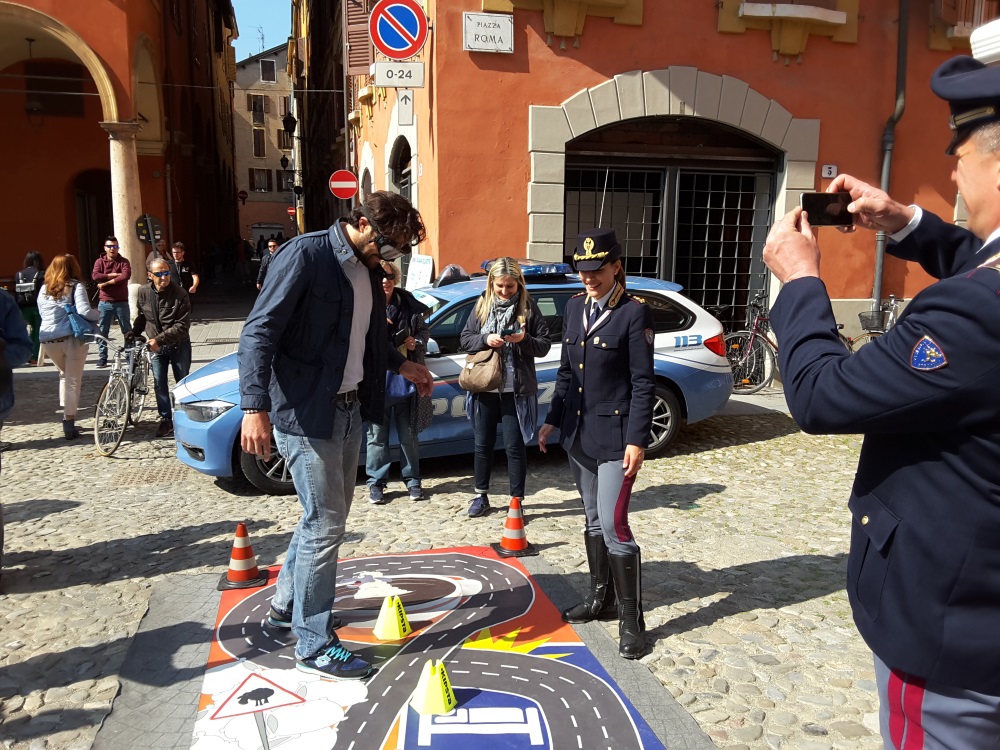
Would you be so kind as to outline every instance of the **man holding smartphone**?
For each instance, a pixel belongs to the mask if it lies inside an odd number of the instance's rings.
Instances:
[[[995,748],[1000,732],[1000,544],[1000,397],[995,386],[1000,375],[1000,102],[1000,70],[962,56],[941,65],[932,77],[932,90],[950,104],[953,137],[946,151],[958,158],[952,175],[968,209],[968,229],[953,226],[924,210],[896,202],[884,192],[846,174],[835,179],[828,191],[850,193],[853,224],[890,234],[890,254],[918,263],[939,280],[914,297],[891,330],[852,356],[839,343],[829,298],[819,275],[820,251],[809,216],[797,207],[773,226],[765,245],[764,260],[783,285],[770,317],[782,344],[779,356],[790,413],[808,433],[865,433],[849,507],[854,518],[846,582],[856,625],[873,652],[885,748]]]

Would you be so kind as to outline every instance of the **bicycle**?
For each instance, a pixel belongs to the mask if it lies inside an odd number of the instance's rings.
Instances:
[[[859,336],[852,338],[842,334],[843,324],[837,324],[840,340],[851,352],[855,352],[862,346],[881,336],[896,323],[899,304],[903,299],[890,294],[888,300],[881,303],[878,310],[859,313],[859,319],[863,332]]]
[[[114,354],[108,382],[102,391],[95,408],[94,440],[98,453],[103,456],[110,456],[118,449],[128,424],[137,424],[141,417],[150,388],[148,383],[152,360],[152,353],[144,341],[137,341],[130,346],[120,347],[107,338],[95,333],[91,335],[96,340],[103,340]]]
[[[769,312],[764,302],[765,292],[760,290],[748,304],[746,318],[747,329],[734,332],[726,335],[725,340],[727,355],[733,374],[733,393],[746,395],[753,394],[770,385],[774,377],[778,344],[769,334]]]

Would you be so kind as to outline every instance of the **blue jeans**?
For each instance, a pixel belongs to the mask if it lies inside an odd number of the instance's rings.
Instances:
[[[295,650],[298,659],[311,658],[337,639],[331,626],[336,587],[338,553],[345,533],[346,523],[353,497],[358,461],[363,433],[359,404],[337,401],[331,439],[321,439],[292,435],[274,429],[277,448],[285,458],[303,510],[302,517],[292,537],[285,560],[278,577],[272,604],[280,609],[292,611],[292,629],[298,640]]]
[[[158,412],[161,420],[172,420],[168,374],[168,366],[172,369],[175,383],[180,381],[189,374],[192,358],[192,348],[190,340],[185,340],[177,344],[161,346],[160,350],[152,356],[152,370],[154,378],[154,389]]]
[[[393,410],[395,414],[395,422],[401,450],[401,478],[408,487],[420,486],[420,477],[418,439],[411,421],[412,411],[416,404],[416,398],[411,398],[406,401],[386,408],[382,424],[369,423],[367,430],[366,468],[369,486],[376,484],[384,488],[387,484],[391,461],[389,448],[390,424]]]
[[[129,320],[130,310],[128,301],[115,302],[109,301],[100,301],[98,305],[99,316],[98,325],[101,334],[105,337],[109,336],[112,319],[116,318],[123,336],[132,329]],[[107,362],[107,344],[99,339],[98,344],[99,361]]]
[[[524,498],[527,469],[526,462],[526,448],[521,432],[517,414],[514,393],[502,393],[475,393],[472,400],[474,436],[474,473],[476,494],[488,494],[497,437],[497,425],[501,425],[507,459],[510,497]]]

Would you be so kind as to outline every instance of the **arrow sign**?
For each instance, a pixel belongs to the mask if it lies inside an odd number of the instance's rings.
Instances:
[[[428,33],[428,22],[422,7],[416,0],[379,0],[372,10],[369,19],[369,30],[373,45],[377,51],[392,60],[405,60],[417,54],[425,44]]]
[[[347,200],[353,198],[357,194],[359,186],[357,177],[350,170],[338,170],[331,175],[329,182],[329,187],[331,192],[335,197],[343,200]]]
[[[407,89],[400,89],[398,92],[398,99],[397,118],[399,126],[413,126],[413,99],[412,92]]]

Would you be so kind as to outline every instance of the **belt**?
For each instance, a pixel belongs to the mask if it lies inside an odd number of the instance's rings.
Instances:
[[[336,401],[341,401],[348,404],[358,401],[358,390],[354,388],[354,390],[343,393],[338,393],[335,398]]]
[[[39,343],[45,344],[50,343],[57,343],[65,341],[72,337],[68,336],[65,336],[63,337],[45,341]]]

